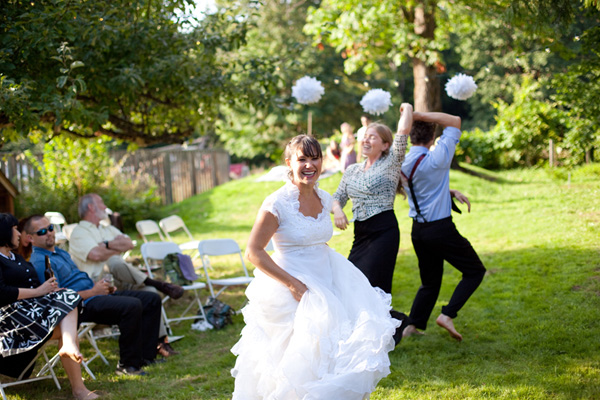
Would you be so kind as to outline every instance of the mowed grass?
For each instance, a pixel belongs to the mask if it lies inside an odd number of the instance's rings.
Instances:
[[[452,215],[459,231],[470,240],[489,270],[483,283],[455,320],[456,328],[465,336],[462,344],[455,341],[433,321],[460,279],[460,273],[446,265],[442,290],[425,336],[404,340],[391,355],[391,374],[380,382],[370,399],[600,399],[600,175],[574,171],[569,182],[543,170],[527,170],[496,172],[476,170],[496,180],[491,181],[458,171],[451,171],[451,186],[468,195],[472,203],[472,211]],[[91,365],[99,380],[86,379],[89,389],[101,391],[106,399],[230,399],[234,381],[230,374],[236,358],[229,352],[243,327],[242,316],[234,316],[234,324],[219,331],[198,332],[191,330],[189,321],[174,326],[175,333],[186,336],[172,345],[183,353],[148,369],[150,376],[142,378],[118,377],[113,372],[119,357],[117,340],[102,340],[98,343],[111,364],[107,366],[97,359]],[[226,184],[163,210],[163,215],[178,214],[184,219],[196,239],[227,237],[235,239],[244,248],[256,214],[264,197],[281,186],[281,182],[255,182],[255,176]],[[410,240],[411,220],[407,217],[408,207],[403,198],[397,198],[396,209],[401,231],[401,242],[393,288],[393,307],[408,313],[419,284],[417,261]],[[62,367],[57,367],[63,390],[57,391],[51,380],[7,389],[9,399],[70,399],[70,388]],[[330,245],[344,255],[348,254],[352,241],[351,229],[331,238]],[[237,288],[222,299],[239,309],[244,303],[243,288]],[[215,264],[214,275],[233,274],[237,263],[230,257],[222,264]],[[340,174],[321,180],[321,187],[333,194],[340,178]],[[170,311],[182,308],[180,300],[169,304]],[[82,350],[89,355],[89,345],[83,341]],[[186,237],[178,236],[176,240],[182,242]],[[344,210],[351,216],[350,205]]]

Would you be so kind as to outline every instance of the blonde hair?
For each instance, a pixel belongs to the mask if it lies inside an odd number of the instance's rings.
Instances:
[[[387,125],[379,123],[372,123],[368,125],[367,130],[374,129],[382,140],[383,142],[389,144],[388,148],[382,152],[382,157],[388,157],[390,150],[393,145],[393,135],[391,129]],[[400,178],[396,189],[396,193],[401,195],[406,199],[406,195],[401,182]]]

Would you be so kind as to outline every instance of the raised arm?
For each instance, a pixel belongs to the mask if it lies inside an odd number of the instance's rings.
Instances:
[[[412,127],[413,119],[413,108],[411,104],[407,103],[403,103],[400,107],[401,116],[398,123],[397,134],[404,135],[408,135]]]
[[[304,284],[277,265],[266,251],[265,249],[269,241],[277,230],[279,224],[276,217],[268,211],[261,210],[252,229],[245,254],[246,258],[254,265],[267,275],[281,283],[288,288],[295,299],[299,301],[304,293],[306,292],[307,288]]]
[[[454,127],[461,130],[461,118],[457,116],[439,112],[414,112],[413,115],[414,120],[418,120],[426,122],[432,122],[440,125],[444,127]]]

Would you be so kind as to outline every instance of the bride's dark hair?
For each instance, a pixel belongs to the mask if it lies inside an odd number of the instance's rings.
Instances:
[[[300,150],[304,156],[315,158],[323,158],[323,156],[320,144],[313,136],[302,134],[303,135],[298,135],[291,139],[286,146],[284,153],[285,160],[289,159]],[[292,176],[292,172],[290,169],[288,172],[288,176],[291,180]]]

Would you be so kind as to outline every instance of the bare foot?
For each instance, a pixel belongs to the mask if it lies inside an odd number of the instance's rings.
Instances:
[[[96,399],[100,398],[100,396],[94,392],[93,392],[86,389],[77,392],[73,391],[73,397],[78,400],[89,400]]]
[[[459,334],[456,330],[453,323],[452,318],[449,317],[443,314],[440,314],[436,320],[436,323],[441,327],[445,329],[449,332],[452,337],[459,341],[462,341],[462,335]]]
[[[416,329],[417,328],[413,325],[408,325],[404,330],[402,336],[404,338],[414,335],[424,335],[424,333]]]
[[[67,357],[80,364],[83,359],[83,356],[79,350],[76,346],[74,347],[67,344],[63,344],[58,353],[60,357]]]

